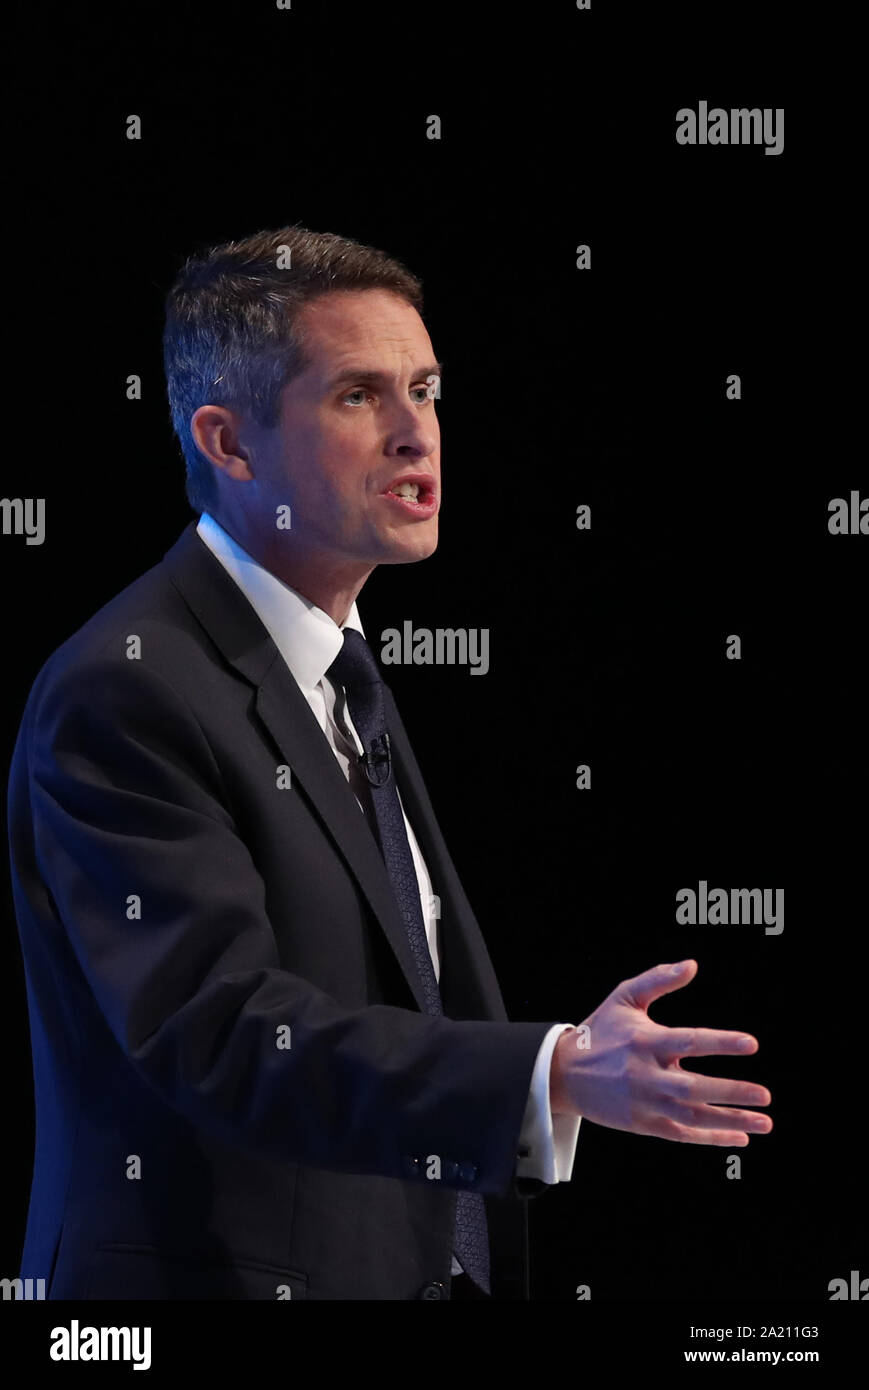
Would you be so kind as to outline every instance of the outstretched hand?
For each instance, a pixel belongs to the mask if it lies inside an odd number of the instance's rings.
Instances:
[[[550,1093],[552,1113],[578,1114],[607,1127],[679,1142],[741,1147],[748,1144],[749,1133],[768,1133],[773,1126],[770,1117],[737,1107],[770,1105],[771,1095],[765,1088],[749,1082],[710,1077],[681,1069],[681,1058],[720,1055],[748,1055],[758,1050],[757,1039],[744,1033],[692,1027],[665,1027],[654,1022],[646,1011],[655,1000],[690,983],[697,971],[697,961],[687,960],[675,965],[661,965],[620,983],[581,1026],[588,1034],[572,1030],[561,1035],[554,1050],[550,1075]]]

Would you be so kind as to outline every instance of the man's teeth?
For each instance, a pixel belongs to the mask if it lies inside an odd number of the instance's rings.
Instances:
[[[408,482],[404,482],[389,490],[396,495],[406,497],[414,500],[417,499],[419,492],[419,484]]]

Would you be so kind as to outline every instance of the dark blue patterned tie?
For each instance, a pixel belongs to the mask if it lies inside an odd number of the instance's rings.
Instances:
[[[358,761],[367,778],[380,847],[404,922],[423,985],[427,1014],[443,1016],[443,1007],[426,935],[418,883],[397,790],[386,723],[382,679],[370,646],[358,631],[345,627],[343,648],[326,674],[345,688],[350,716],[365,751]],[[490,1293],[489,1246],[484,1198],[478,1193],[458,1191],[454,1242],[456,1255],[464,1270],[486,1293]]]

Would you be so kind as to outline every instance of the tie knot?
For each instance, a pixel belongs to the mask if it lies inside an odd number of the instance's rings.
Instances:
[[[372,684],[380,685],[382,680],[375,658],[366,640],[356,629],[344,628],[342,649],[326,673],[331,677],[335,677],[347,690],[356,689],[363,685]]]

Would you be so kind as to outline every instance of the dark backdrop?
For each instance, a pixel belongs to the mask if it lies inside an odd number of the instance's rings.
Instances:
[[[573,1178],[531,1206],[534,1298],[569,1301],[587,1283],[595,1300],[828,1298],[828,1281],[860,1266],[857,1126],[865,1093],[859,1050],[865,1010],[865,813],[858,815],[857,788],[865,795],[865,538],[828,535],[827,501],[860,486],[854,449],[841,432],[852,378],[830,316],[847,278],[849,190],[832,164],[813,82],[782,62],[783,7],[670,8],[476,7],[310,6],[295,0],[290,13],[263,4],[120,7],[74,16],[61,6],[34,14],[13,62],[20,119],[13,143],[12,245],[5,261],[10,364],[3,494],[46,498],[46,543],[2,537],[6,640],[4,771],[31,681],[52,649],[170,546],[189,518],[159,357],[163,296],[182,258],[200,245],[291,222],[351,236],[394,253],[423,278],[431,340],[446,365],[441,405],[444,493],[439,551],[422,565],[377,570],[359,600],[368,633],[392,626],[489,628],[492,666],[484,680],[459,667],[394,668],[390,678],[449,843],[495,962],[511,1018],[581,1020],[621,980],[662,961],[697,958],[697,981],[652,1009],[659,1022],[748,1029],[761,1041],[755,1058],[694,1065],[769,1086],[775,1130],[741,1150],[742,1179],[726,1180],[727,1150],[639,1138],[583,1123]],[[2,898],[6,1056],[2,1272],[16,1271],[30,1180],[33,1117],[23,978],[7,877]],[[712,105],[785,107],[785,150],[677,147],[674,112],[704,98]],[[712,886],[785,888],[785,928],[676,926],[675,891],[703,878]],[[124,399],[128,374],[142,375],[143,400]],[[142,116],[142,141],[125,139],[127,114]],[[429,113],[443,117],[441,142],[424,138]],[[742,376],[742,400],[725,400],[727,374]],[[575,789],[577,764],[591,764],[592,790]],[[724,659],[729,633],[741,634],[742,660]],[[575,529],[578,504],[592,506],[591,531]],[[591,245],[591,270],[575,269],[577,244]]]

